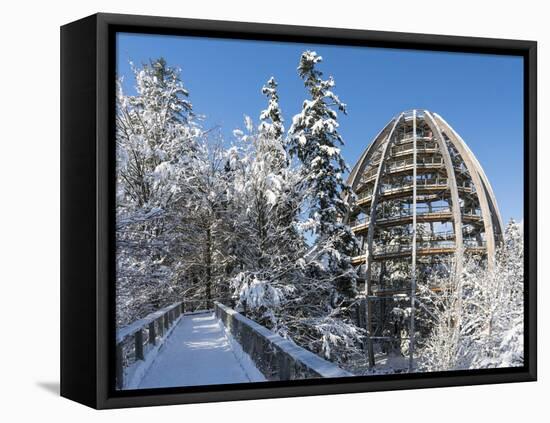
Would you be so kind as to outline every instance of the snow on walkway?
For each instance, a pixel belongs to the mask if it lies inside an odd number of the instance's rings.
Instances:
[[[218,384],[253,382],[265,380],[252,361],[242,350],[237,342],[228,334],[213,312],[202,313],[183,316],[165,342],[158,354],[141,381],[139,388],[175,387]]]

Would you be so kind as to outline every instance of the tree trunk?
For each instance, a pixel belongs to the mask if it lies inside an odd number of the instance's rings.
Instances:
[[[211,270],[212,262],[212,252],[211,243],[212,241],[211,236],[212,236],[211,232],[211,228],[209,225],[206,231],[205,253],[206,275],[206,285],[205,283],[206,289],[206,308],[211,308],[212,294],[212,274]]]

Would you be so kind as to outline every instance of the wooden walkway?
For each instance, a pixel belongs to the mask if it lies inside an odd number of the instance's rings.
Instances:
[[[168,337],[141,381],[139,388],[183,387],[188,386],[252,382],[266,380],[246,355],[243,355],[238,344],[226,335],[224,328],[212,311],[208,312],[182,316]]]

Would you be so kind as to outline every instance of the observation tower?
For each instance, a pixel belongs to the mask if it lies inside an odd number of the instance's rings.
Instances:
[[[364,277],[366,298],[378,300],[369,309],[368,325],[375,325],[371,334],[382,336],[387,326],[388,315],[396,298],[413,298],[420,283],[431,284],[438,271],[449,271],[451,265],[461,269],[463,254],[475,254],[486,258],[488,267],[493,267],[496,246],[502,239],[503,227],[495,196],[488,180],[478,161],[462,139],[441,116],[426,110],[415,109],[401,113],[392,119],[372,141],[353,168],[348,181],[356,196],[348,222],[361,244],[361,248],[353,258],[353,263],[360,268],[359,274]],[[440,289],[436,283],[429,287],[434,290]],[[411,304],[414,313],[414,299]]]

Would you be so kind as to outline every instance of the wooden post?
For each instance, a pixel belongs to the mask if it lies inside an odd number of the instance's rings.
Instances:
[[[164,327],[166,331],[169,329],[169,323],[167,314],[164,314],[163,318],[164,322]]]
[[[206,295],[207,300],[206,303],[206,307],[208,310],[210,300],[212,296],[212,274],[211,276],[212,270],[212,232],[210,224],[206,230],[206,234],[205,251],[204,249],[206,266],[205,268],[206,272],[206,279],[205,283]]]
[[[412,241],[412,252],[411,275],[410,298],[410,307],[409,348],[409,372],[413,372],[414,367],[415,327],[415,308],[416,286],[416,260],[417,250],[416,246],[417,238],[417,160],[417,135],[416,110],[413,110],[413,199]]]
[[[182,300],[181,307],[181,314],[184,314],[185,312],[185,304]]]
[[[161,318],[157,319],[159,331],[159,335],[161,339],[164,335],[164,320],[162,316]]]
[[[135,352],[136,360],[144,360],[143,341],[143,333],[142,329],[139,329],[135,334],[134,336],[135,340]]]
[[[290,370],[289,361],[286,357],[282,350],[279,354],[278,364],[279,368],[279,380],[283,381],[291,379],[290,378]]]
[[[123,344],[119,343],[116,346],[116,385],[117,389],[123,389],[124,382],[123,379],[123,352],[122,345]]]
[[[373,327],[372,322],[373,318],[372,307],[372,294],[371,285],[369,282],[369,287],[367,296],[364,302],[366,309],[366,317],[367,339],[367,351],[369,367],[373,368],[375,364],[374,350],[373,346],[373,342],[371,338],[373,334]]]
[[[153,322],[149,323],[149,338],[148,340],[150,345],[156,345],[156,334],[155,321],[151,321]]]

